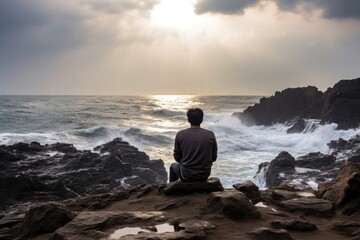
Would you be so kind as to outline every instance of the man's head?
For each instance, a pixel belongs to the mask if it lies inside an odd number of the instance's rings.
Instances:
[[[194,108],[196,109],[189,109],[187,112],[188,121],[191,125],[192,126],[200,126],[201,122],[202,124],[204,114],[202,110],[198,108]]]

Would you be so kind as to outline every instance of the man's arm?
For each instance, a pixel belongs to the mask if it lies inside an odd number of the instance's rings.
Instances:
[[[213,139],[213,143],[212,156],[212,162],[215,162],[217,158],[217,154],[218,148],[216,138],[214,133]]]
[[[180,163],[180,162],[182,158],[182,153],[178,139],[178,138],[176,135],[175,140],[174,149],[173,156],[175,160],[175,161]]]

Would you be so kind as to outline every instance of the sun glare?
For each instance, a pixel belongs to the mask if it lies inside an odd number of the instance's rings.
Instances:
[[[156,26],[168,28],[182,29],[186,29],[190,28],[196,16],[194,12],[194,8],[195,0],[162,0],[161,3],[154,7],[151,13],[151,23]]]

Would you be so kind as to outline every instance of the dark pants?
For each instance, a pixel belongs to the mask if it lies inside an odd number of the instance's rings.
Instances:
[[[170,167],[169,174],[170,175],[169,178],[169,182],[171,182],[176,181],[180,179],[180,168],[179,163],[172,163]]]

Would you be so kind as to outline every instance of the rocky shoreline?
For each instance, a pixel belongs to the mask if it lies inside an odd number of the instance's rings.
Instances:
[[[287,152],[282,152],[270,162],[260,163],[256,178],[263,181],[268,189],[262,190],[251,181],[235,183],[232,189],[224,189],[219,179],[211,178],[207,182],[193,183],[176,182],[167,184],[167,173],[162,160],[151,160],[148,155],[119,138],[90,150],[80,151],[70,144],[62,143],[41,145],[37,142],[0,145],[0,239],[66,240],[79,239],[142,239],[185,240],[210,239],[312,239],[319,238],[360,240],[360,135],[348,140],[340,139],[329,142],[330,154],[315,152],[295,158]],[[269,98],[264,98],[257,104],[236,115],[246,124],[258,124],[291,123],[287,134],[303,132],[308,118],[316,118],[323,122],[335,123],[342,129],[358,127],[360,122],[360,79],[342,80],[323,94],[314,87],[287,89]]]

